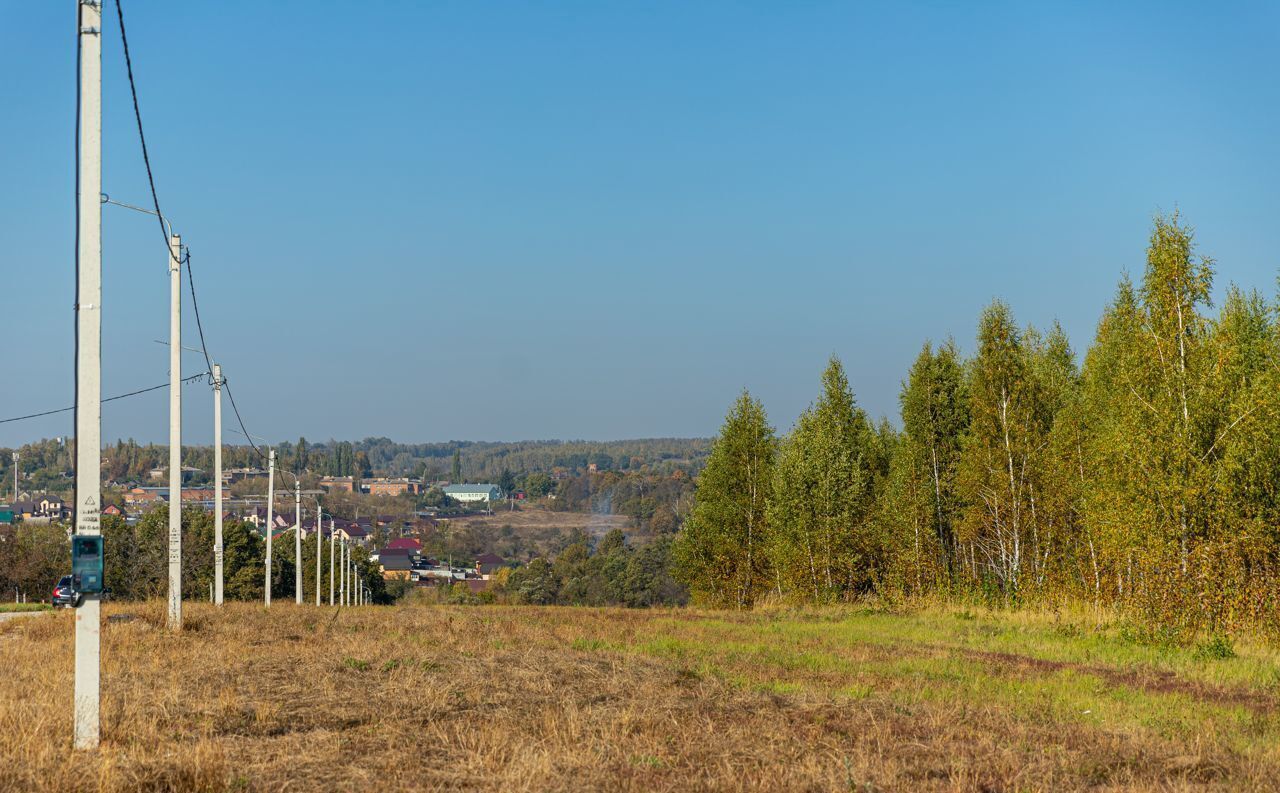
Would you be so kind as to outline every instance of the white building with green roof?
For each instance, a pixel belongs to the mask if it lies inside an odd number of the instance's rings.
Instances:
[[[484,483],[482,484],[460,484],[446,486],[443,490],[447,496],[457,501],[465,503],[484,502],[491,502],[500,500],[502,496],[500,488],[493,484]]]

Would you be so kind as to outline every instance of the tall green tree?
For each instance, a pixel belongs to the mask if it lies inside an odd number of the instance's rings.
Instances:
[[[509,496],[516,490],[516,478],[509,468],[504,467],[501,472],[496,483],[505,496]]]
[[[761,403],[744,390],[729,412],[698,481],[695,506],[672,548],[677,575],[698,603],[715,607],[749,608],[763,591],[769,589],[768,561],[769,525],[766,511],[778,442]]]
[[[770,556],[776,588],[784,594],[820,602],[846,598],[867,590],[874,579],[879,548],[871,522],[878,455],[876,440],[863,411],[856,404],[841,362],[833,356],[822,376],[822,393],[817,402],[801,415],[790,435],[783,441],[773,477],[772,498],[767,513],[772,538]]]
[[[957,554],[955,528],[960,518],[961,502],[955,485],[962,441],[969,428],[969,408],[962,363],[954,342],[949,341],[935,349],[926,342],[910,370],[900,395],[904,434],[896,452],[882,512],[893,528],[890,545],[899,548],[898,559],[904,562],[901,575],[919,591],[948,582],[954,577]]]
[[[967,507],[961,526],[961,551],[967,553],[966,565],[971,579],[995,587],[1006,600],[1020,596],[1027,570],[1039,575],[1048,562],[1045,552],[1053,548],[1037,501],[1048,466],[1048,437],[1055,414],[1043,376],[1054,365],[1041,359],[1056,354],[1070,356],[1070,351],[1050,353],[1036,331],[1020,332],[1007,305],[997,300],[985,310],[979,322],[978,353],[971,365],[968,385],[970,421],[959,463],[958,490]]]

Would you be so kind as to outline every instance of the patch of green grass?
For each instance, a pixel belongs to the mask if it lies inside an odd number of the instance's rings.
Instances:
[[[741,689],[787,694],[806,693],[854,699],[882,699],[909,710],[919,704],[999,709],[1031,721],[1047,719],[1106,731],[1143,733],[1189,740],[1208,735],[1241,752],[1266,750],[1280,739],[1280,719],[1272,714],[1264,698],[1280,695],[1280,654],[1264,645],[1238,649],[1229,638],[1212,638],[1195,647],[1169,643],[1135,641],[1120,624],[1101,621],[1096,613],[1038,614],[1007,612],[921,610],[916,613],[832,609],[821,620],[808,613],[769,613],[754,619],[658,619],[615,649],[677,663]],[[579,639],[582,648],[595,646],[595,640]]]
[[[0,603],[0,613],[28,612],[45,611],[52,610],[51,604],[42,603]]]
[[[571,642],[571,647],[575,650],[586,652],[605,652],[619,649],[617,645],[608,641],[596,638],[578,637]]]
[[[1223,660],[1235,658],[1236,654],[1233,641],[1229,636],[1217,635],[1209,638],[1197,646],[1194,655],[1198,660]]]

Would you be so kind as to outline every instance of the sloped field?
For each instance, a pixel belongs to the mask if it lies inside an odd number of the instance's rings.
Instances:
[[[1230,651],[1151,646],[1125,640],[1120,631],[1084,620],[933,610],[901,615],[852,610],[755,614],[512,607],[393,607],[338,611],[278,604],[268,612],[256,604],[187,605],[188,627],[180,636],[165,632],[161,603],[108,605],[104,635],[104,744],[97,754],[71,751],[72,614],[61,612],[0,623],[0,790],[410,790],[415,789],[610,790],[768,789],[773,790],[1066,790],[1274,789],[1280,776],[1280,664],[1270,648],[1242,646]]]

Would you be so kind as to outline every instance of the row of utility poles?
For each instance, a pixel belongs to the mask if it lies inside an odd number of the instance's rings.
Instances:
[[[339,580],[337,605],[361,605],[367,602],[371,591],[362,581],[358,587],[355,582],[360,570],[351,557],[351,543],[346,539],[339,541],[336,532],[335,521],[330,518],[330,586],[329,605],[335,605],[335,575]],[[264,580],[264,606],[270,607],[272,587],[276,455],[274,449],[268,448],[268,479],[266,545]],[[295,602],[302,605],[304,598],[303,575],[303,550],[302,543],[303,527],[302,494],[299,478],[294,474]],[[315,530],[316,538],[316,566],[315,605],[322,605],[323,510],[318,495],[313,495],[316,505]],[[335,573],[336,558],[342,558],[341,576]],[[221,512],[221,497],[215,492],[216,507]],[[216,570],[217,586],[221,587],[221,570]],[[220,464],[215,456],[216,475],[221,476]],[[222,443],[219,435],[216,443]]]
[[[181,385],[182,379],[181,351],[203,352],[182,346],[181,313],[181,279],[182,245],[180,235],[169,233],[168,265],[170,277],[170,383],[169,525],[168,544],[168,628],[182,630],[181,570],[182,548],[182,488],[181,439],[182,411]],[[214,446],[215,520],[213,601],[220,606],[224,599],[224,575],[222,447],[222,392],[225,382],[220,364],[212,363],[210,373],[214,395]],[[268,448],[268,483],[266,549],[264,568],[264,604],[271,605],[276,455],[274,449]],[[293,473],[295,483],[295,602],[303,603],[302,556],[302,517],[300,479]],[[153,211],[110,199],[104,194],[100,202],[154,215]],[[317,532],[322,534],[323,508],[316,496]],[[317,552],[316,575],[319,582],[322,570],[321,553]],[[322,605],[320,587],[317,583],[316,605]]]
[[[75,352],[75,536],[101,537],[101,319],[102,315],[101,240],[102,204],[109,203],[155,215],[159,213],[111,200],[102,190],[101,124],[102,0],[77,0],[78,98],[77,146]],[[175,631],[182,629],[182,543],[181,520],[182,490],[181,432],[181,289],[182,241],[161,215],[165,227],[170,283],[170,418],[168,577],[168,626]],[[74,746],[79,749],[96,749],[100,740],[100,592],[85,591],[75,617],[74,685]],[[215,563],[214,602],[223,603],[224,581],[221,395],[225,381],[219,364],[210,363],[214,402]],[[372,592],[362,583],[347,540],[336,546],[331,518],[329,605],[362,605]],[[270,606],[275,462],[274,449],[269,454],[264,602]],[[295,483],[296,602],[302,603],[301,502],[300,483]],[[316,605],[320,604],[323,511],[317,498],[316,529],[317,538]],[[17,453],[13,456],[17,497]],[[342,557],[339,570],[335,556]]]

